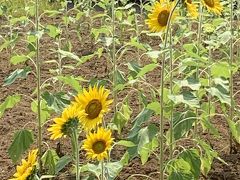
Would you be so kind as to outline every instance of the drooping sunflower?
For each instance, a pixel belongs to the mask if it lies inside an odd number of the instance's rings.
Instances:
[[[37,154],[38,150],[36,149],[29,152],[27,161],[24,159],[22,159],[22,164],[19,166],[17,166],[17,170],[15,174],[14,174],[12,179],[9,180],[27,180],[33,173],[36,167],[37,163]]]
[[[110,93],[110,91],[105,89],[103,86],[99,87],[96,86],[92,87],[90,86],[88,92],[85,88],[82,93],[78,94],[79,95],[75,97],[75,103],[78,107],[79,105],[80,115],[80,120],[85,130],[88,131],[92,129],[96,128],[97,125],[102,123],[102,121],[104,113],[108,112],[109,110],[109,106],[112,102],[112,100],[108,100],[108,97]]]
[[[166,28],[169,16],[175,4],[175,2],[170,2],[167,0],[160,0],[160,1],[155,3],[153,6],[151,13],[148,15],[148,19],[146,20],[146,24],[148,24],[150,31],[155,32],[160,32],[165,30]],[[171,19],[172,20],[177,16],[177,12],[174,12]]]
[[[49,129],[48,127],[48,131],[50,131],[51,137],[49,138],[55,140],[62,137],[63,136],[69,136],[71,137],[74,130],[78,128],[80,124],[79,117],[79,111],[77,106],[73,104],[64,109],[63,113],[62,113],[61,117],[57,118],[54,119],[54,125],[53,123]]]
[[[207,8],[209,12],[212,12],[216,14],[220,15],[223,9],[223,7],[220,2],[220,0],[201,0],[202,4]]]
[[[87,136],[86,140],[84,140],[83,147],[83,148],[87,153],[87,158],[90,159],[96,159],[99,161],[101,161],[108,158],[108,152],[110,149],[113,142],[113,138],[111,138],[111,130],[107,130],[101,127],[101,128],[98,129],[96,133],[89,133]]]
[[[197,18],[199,14],[198,11],[196,4],[193,4],[192,0],[185,0],[185,1],[187,8],[187,9],[189,13],[193,18]]]

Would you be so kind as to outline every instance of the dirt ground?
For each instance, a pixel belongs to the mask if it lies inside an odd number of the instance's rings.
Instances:
[[[4,50],[0,54],[0,82],[1,86],[0,93],[1,93],[0,102],[3,102],[6,97],[15,93],[24,94],[20,103],[12,109],[6,111],[4,115],[0,120],[0,179],[5,180],[11,177],[15,171],[15,166],[10,159],[7,153],[7,151],[12,141],[14,133],[18,130],[24,128],[28,128],[33,130],[36,138],[36,129],[33,124],[28,122],[35,122],[36,116],[31,110],[31,101],[28,96],[36,97],[32,93],[36,86],[36,80],[33,74],[29,74],[27,78],[22,80],[18,80],[13,84],[9,86],[2,86],[5,77],[6,77],[17,68],[25,67],[22,65],[12,66],[9,61],[11,56],[10,51]],[[213,148],[219,152],[220,157],[229,165],[225,165],[216,159],[213,164],[212,169],[207,178],[213,180],[240,180],[240,149],[234,154],[229,154],[229,147],[228,138],[229,138],[226,121],[220,117],[217,116],[212,118],[212,122],[221,134],[221,137],[217,139],[205,133],[199,132],[204,139],[211,144]],[[67,74],[84,77],[86,79],[96,78],[99,79],[109,79],[108,70],[109,72],[110,66],[108,60],[110,58],[108,54],[104,52],[104,56],[100,58],[95,57],[74,70],[64,70],[63,74]],[[154,179],[158,179],[158,160],[152,155],[150,159],[144,166],[141,165],[141,161],[136,157],[128,166],[124,168],[117,178],[119,180],[123,180],[127,179],[134,174],[143,174],[148,175]],[[84,38],[81,42],[77,37],[75,33],[70,34],[70,38],[72,41],[73,51],[79,56],[93,52],[96,48],[96,47],[88,29],[80,33]],[[56,47],[50,37],[44,36],[41,41],[40,58],[43,62],[52,59],[57,59],[57,54],[52,54],[51,49]],[[147,75],[147,77],[154,85],[158,86],[160,81],[160,69],[156,69]],[[57,68],[54,65],[44,64],[41,69],[42,75],[42,82],[51,76],[49,69]],[[131,95],[130,105],[133,110],[132,119],[137,115],[139,109],[136,94]],[[136,52],[131,51],[122,57],[122,61],[127,62],[136,59]],[[61,141],[63,154],[71,153],[71,149],[67,139],[66,139]],[[115,149],[112,158],[115,160],[120,159],[124,153],[124,149],[119,147],[118,149]],[[43,140],[48,143],[51,147],[56,147],[57,143],[58,142],[49,140],[48,134],[45,130]],[[23,47],[25,46],[24,41],[19,41],[14,49],[17,49],[17,53],[24,53],[25,51]],[[141,40],[150,43],[152,45],[157,47],[159,41],[143,36]],[[235,92],[239,90],[240,74],[237,74],[234,80],[235,83],[234,88]],[[55,179],[74,179],[69,176],[68,170],[61,175],[61,176]],[[118,96],[119,100],[123,99],[127,92],[121,92]],[[66,58],[62,64],[70,64],[74,61]],[[130,178],[132,179],[147,179],[139,175]],[[130,123],[124,131],[125,136],[131,127]],[[236,102],[240,105],[240,93],[236,97]],[[122,71],[127,72],[127,68],[124,64],[121,68]],[[46,22],[52,21],[56,23],[56,20],[52,19],[46,19]],[[5,33],[7,29],[2,29],[0,33]],[[143,59],[143,63],[149,63],[147,59]],[[85,155],[82,151],[80,159]],[[108,116],[110,118],[112,114],[111,112]],[[70,27],[70,29],[74,29],[74,27]]]

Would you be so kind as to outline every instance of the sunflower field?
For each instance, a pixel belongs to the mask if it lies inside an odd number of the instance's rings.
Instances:
[[[0,81],[1,85],[0,112],[0,179],[8,180],[121,180],[240,180],[240,0],[0,0]]]

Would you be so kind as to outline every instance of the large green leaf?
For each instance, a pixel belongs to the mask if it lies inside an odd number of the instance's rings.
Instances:
[[[50,116],[51,109],[49,109],[48,105],[47,107],[47,102],[45,100],[41,100],[40,107],[41,105],[41,123],[44,123]],[[38,111],[37,105],[37,101],[33,101],[31,104],[31,108],[34,113],[37,113]]]
[[[14,65],[16,65],[20,63],[24,62],[28,60],[28,57],[24,55],[16,55],[12,57],[11,56],[10,62]]]
[[[55,174],[56,166],[57,161],[58,163],[59,158],[55,150],[52,150],[50,149],[48,150],[44,153],[42,157],[43,165],[44,167],[48,169],[48,174],[54,175]]]
[[[67,155],[62,157],[57,161],[55,168],[55,173],[57,174],[67,165],[72,161],[72,157]]]
[[[61,32],[61,31],[58,27],[51,25],[47,25],[46,29],[47,29],[48,32],[47,33],[50,37],[55,38],[59,36]]]
[[[122,163],[119,161],[115,162],[110,162],[106,163],[105,167],[106,167],[108,173],[108,177],[106,179],[110,180],[114,180],[119,174],[123,167]]]
[[[64,108],[70,104],[70,100],[68,99],[70,99],[65,93],[61,92],[60,92],[53,94],[46,91],[42,95],[43,99],[47,102],[47,105],[55,110],[55,112],[61,112]]]
[[[12,84],[16,79],[21,78],[26,78],[29,73],[31,72],[31,68],[30,67],[26,67],[23,69],[17,69],[13,72],[6,78],[5,77],[3,86],[6,86]]]
[[[199,154],[197,150],[195,149],[187,149],[180,153],[179,157],[185,160],[189,164],[191,168],[190,170],[192,174],[194,177],[194,179],[198,180],[200,175],[201,166],[201,162]]]
[[[8,150],[8,153],[13,162],[16,163],[20,157],[30,146],[33,142],[33,133],[31,131],[24,129],[23,130],[17,131],[14,135],[14,139]]]
[[[72,88],[78,92],[80,92],[82,89],[81,84],[80,86],[79,81],[83,81],[84,79],[80,77],[76,77],[68,75],[64,76],[60,76],[56,77],[61,81],[65,83],[64,84],[71,86]]]
[[[194,179],[194,178],[191,172],[191,168],[190,164],[183,159],[181,158],[177,159],[176,159],[171,162],[168,167],[167,170],[169,174],[168,179],[171,180],[190,180]]]
[[[170,100],[171,99],[175,104],[179,104],[182,103],[188,105],[193,108],[197,108],[201,106],[199,106],[199,101],[195,95],[195,94],[189,91],[183,91],[183,93],[179,95],[170,95],[168,96]]]
[[[158,115],[160,114],[160,111],[161,107],[159,102],[155,101],[156,102],[153,102],[147,105],[147,109],[149,109],[153,111]]]
[[[177,140],[186,135],[193,126],[193,124],[196,120],[196,114],[194,112],[190,111],[187,111],[183,113],[178,112],[174,113],[173,118],[174,137],[175,140]]]
[[[219,102],[224,103],[230,105],[231,105],[230,101],[231,101],[229,94],[224,87],[220,85],[216,85],[215,87],[212,87],[206,90],[211,94],[211,95],[216,97],[221,101]]]
[[[21,97],[20,95],[11,95],[13,96],[8,96],[5,100],[0,106],[0,118],[2,117],[6,109],[8,109],[12,108],[20,101]]]
[[[229,127],[231,131],[232,135],[236,141],[240,144],[240,120],[236,122],[232,121],[233,120],[228,120]]]
[[[128,138],[130,139],[135,137],[138,133],[141,128],[142,123],[143,123],[150,119],[150,118],[153,113],[153,111],[149,109],[143,109],[134,120],[134,124],[129,134]]]
[[[202,86],[201,85],[198,80],[195,79],[191,77],[188,78],[184,80],[177,80],[176,83],[177,84],[181,87],[188,87],[192,89],[193,90],[200,90],[198,89]]]
[[[158,67],[158,64],[152,63],[154,64],[149,64],[145,66],[142,68],[141,69],[139,73],[138,73],[136,77],[141,77],[147,73],[153,70],[157,67]]]

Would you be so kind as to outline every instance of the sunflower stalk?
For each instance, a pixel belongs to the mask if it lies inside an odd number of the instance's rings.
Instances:
[[[117,67],[116,60],[116,52],[115,35],[115,0],[111,0],[112,19],[112,54],[113,70],[113,101],[114,115],[115,117],[117,110],[117,94],[116,90],[117,76],[116,71]]]
[[[231,101],[230,102],[231,105],[230,110],[230,121],[233,121],[234,117],[233,118],[234,114],[234,103],[233,86],[233,73],[232,66],[234,58],[233,55],[234,51],[233,53],[233,39],[234,35],[233,28],[233,0],[231,0],[230,3],[231,3],[230,12],[230,29],[231,33],[230,44],[230,62],[229,60],[230,68],[230,97]],[[229,129],[229,134],[230,138],[229,136],[230,153],[232,152],[233,148],[233,139],[231,131]]]
[[[197,49],[198,49],[197,53],[199,56],[200,52],[201,39],[202,27],[202,6],[200,2],[199,7],[199,14],[198,25],[197,40]],[[196,138],[197,136],[197,126],[198,124],[196,120],[194,124],[193,137]],[[196,67],[196,77],[195,75],[196,80],[199,80],[199,67]],[[195,109],[196,117],[198,117],[198,108]]]
[[[164,150],[164,141],[163,143],[164,135],[164,128],[163,130],[164,122],[163,116],[164,110],[163,111],[164,105],[163,99],[164,95],[164,78],[165,72],[164,74],[165,64],[166,56],[165,51],[163,51],[162,69],[161,70],[161,79],[160,96],[160,159],[160,180],[164,180],[164,158],[163,154]],[[181,0],[178,0],[171,11],[168,17],[167,25],[166,30],[164,45],[163,50],[165,50],[166,50],[167,46],[169,30],[170,30],[171,19],[175,10],[177,6]]]
[[[170,42],[170,48],[169,46],[170,52],[170,63],[169,61],[170,65],[170,93],[173,94],[173,82],[172,84],[173,76],[173,55],[172,38],[172,28],[171,25],[169,30]],[[170,159],[174,158],[173,157],[173,136],[174,132],[173,125],[173,104],[171,104],[170,121]]]
[[[101,180],[104,180],[104,160],[102,160],[101,163]]]
[[[79,150],[78,135],[78,129],[73,129],[72,135],[71,139],[73,148],[73,153],[75,157],[76,165],[76,180],[80,180],[80,176],[79,161]]]
[[[42,133],[41,116],[41,62],[39,56],[39,38],[40,38],[38,34],[39,32],[39,0],[35,0],[35,30],[37,35],[36,44],[36,65],[37,83],[37,114],[38,138],[38,158],[39,170],[39,174],[41,174],[42,170],[42,164],[41,160],[42,152]]]

